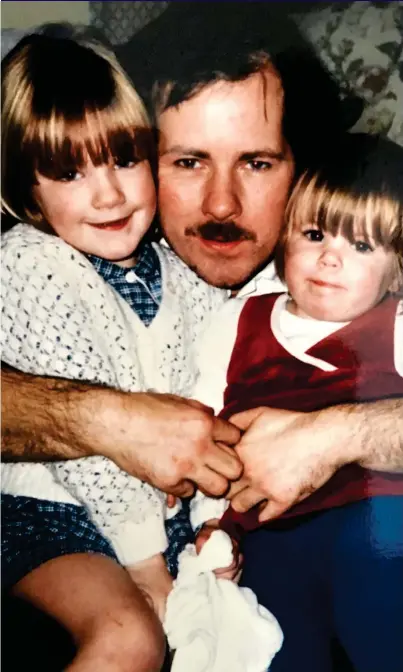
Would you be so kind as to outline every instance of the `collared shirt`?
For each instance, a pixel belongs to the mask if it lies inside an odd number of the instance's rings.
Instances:
[[[287,292],[287,287],[279,278],[276,272],[275,263],[272,261],[255,276],[250,279],[239,291],[236,296],[236,298],[241,298],[263,294],[276,293],[284,291]]]
[[[86,255],[100,276],[116,290],[129,304],[145,325],[149,326],[157,314],[162,297],[161,267],[157,253],[150,243],[142,245],[136,264],[133,268],[123,268],[114,263],[90,254]]]

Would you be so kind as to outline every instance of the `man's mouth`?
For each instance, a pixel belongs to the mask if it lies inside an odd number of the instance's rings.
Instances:
[[[127,217],[107,222],[97,223],[88,223],[92,226],[98,229],[103,230],[115,231],[123,229],[129,222],[131,215],[127,216]]]

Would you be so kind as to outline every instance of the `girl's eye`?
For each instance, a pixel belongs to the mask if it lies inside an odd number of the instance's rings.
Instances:
[[[137,165],[138,161],[133,160],[115,159],[114,164],[116,170],[131,168]]]
[[[70,182],[75,181],[81,179],[83,175],[80,172],[76,171],[66,171],[68,172],[62,174],[58,179],[57,177],[58,181],[66,182]]]
[[[358,252],[361,253],[366,253],[371,252],[373,251],[373,247],[368,243],[364,241],[355,241],[353,244],[354,249]]]
[[[303,230],[303,235],[309,240],[312,242],[320,242],[322,241],[324,237],[323,232],[319,229],[308,229],[304,231]]]

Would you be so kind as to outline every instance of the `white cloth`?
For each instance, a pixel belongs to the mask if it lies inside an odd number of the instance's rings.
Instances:
[[[230,565],[232,560],[232,542],[225,532],[217,530],[211,536],[197,556],[194,545],[188,544],[179,557],[179,573],[168,599],[164,627],[170,647],[176,651],[170,672],[266,672],[274,656],[282,646],[283,634],[275,617],[264,607],[259,605],[254,594],[249,588],[241,587],[229,580],[216,578],[212,570]]]
[[[154,246],[161,262],[162,298],[157,315],[147,328],[127,302],[99,275],[86,257],[59,238],[41,232],[29,225],[21,224],[2,236],[2,358],[10,365],[30,373],[96,382],[127,391],[145,391],[151,389],[188,396],[195,376],[195,343],[208,314],[226,300],[226,292],[212,288],[199,278],[167,247]],[[37,464],[30,463],[4,464],[2,471],[2,492],[86,506],[95,523],[110,541],[122,564],[130,564],[165,550],[167,543],[164,522],[167,512],[165,495],[121,470],[110,460],[100,457],[91,457],[71,461]]]

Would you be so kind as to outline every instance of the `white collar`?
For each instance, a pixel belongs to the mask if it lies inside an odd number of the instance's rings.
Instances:
[[[257,295],[282,292],[287,291],[286,287],[277,275],[274,262],[271,262],[265,267],[255,276],[238,292],[237,297],[244,297],[252,295]]]

